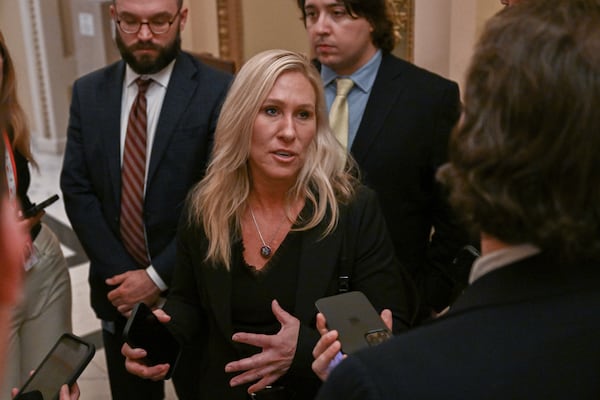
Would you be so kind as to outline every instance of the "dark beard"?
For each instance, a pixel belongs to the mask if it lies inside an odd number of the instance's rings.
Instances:
[[[164,47],[159,46],[149,42],[139,42],[129,47],[127,47],[123,41],[117,28],[116,27],[115,38],[117,46],[124,61],[130,66],[132,70],[141,75],[148,75],[156,73],[160,71],[176,58],[181,49],[181,42],[180,31],[178,28],[176,36],[172,43],[168,44]],[[158,50],[158,56],[154,57],[148,55],[144,55],[138,59],[134,54],[135,51],[140,49],[153,49]]]

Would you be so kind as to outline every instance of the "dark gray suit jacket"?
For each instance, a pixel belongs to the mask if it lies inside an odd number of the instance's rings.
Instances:
[[[122,244],[119,226],[121,186],[120,140],[121,102],[125,63],[121,61],[85,76],[74,82],[67,141],[61,178],[61,185],[68,217],[90,260],[90,277],[92,305],[99,318],[112,320],[119,314],[105,296],[111,288],[104,283],[105,279],[135,268],[135,263]],[[151,262],[164,282],[170,283],[175,261],[175,242],[176,228],[186,195],[191,186],[203,176],[211,148],[212,138],[222,102],[228,88],[231,77],[204,65],[188,54],[181,52],[176,60],[157,126],[149,163],[143,214]]]
[[[403,334],[380,346],[351,356],[336,368],[323,387],[318,399],[371,400],[382,399],[600,399],[600,317],[600,263],[587,261],[565,265],[542,253],[488,273],[469,286],[451,309],[447,316]]]

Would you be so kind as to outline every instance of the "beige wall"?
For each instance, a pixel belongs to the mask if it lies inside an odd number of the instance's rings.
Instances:
[[[305,32],[300,13],[294,0],[242,0],[242,4],[244,48],[244,59],[246,60],[261,51],[276,48],[280,48],[308,53],[309,49]]]
[[[415,0],[415,28],[414,63],[458,82],[461,87],[475,41],[485,21],[502,7],[499,0]],[[241,0],[244,30],[244,55],[245,59],[265,49],[281,47],[308,53],[309,49],[303,25],[295,1],[291,0]],[[194,0],[202,2],[213,0]]]
[[[19,71],[19,91],[23,105],[29,117],[35,139],[47,151],[58,151],[62,148],[68,115],[68,91],[78,71],[76,58],[63,55],[59,17],[60,5],[68,2],[97,3],[103,0],[0,0],[0,26],[6,37]],[[416,64],[457,81],[462,84],[474,43],[485,21],[502,7],[499,0],[415,0],[415,29],[414,60]],[[268,48],[284,48],[309,53],[307,39],[295,0],[241,0],[243,20],[243,42],[244,60]],[[182,35],[184,49],[209,52],[218,56],[218,36],[216,0],[183,0],[189,8],[188,24]],[[38,65],[33,54],[35,45],[31,31],[32,25],[29,16],[29,4],[39,3],[44,35],[40,43],[46,58]],[[49,78],[45,85],[51,92],[52,107],[49,111],[40,106],[39,68],[45,68],[45,72]]]
[[[189,11],[187,24],[182,35],[182,47],[188,50],[192,50],[200,52],[208,52],[216,56],[219,56],[217,17],[216,0],[185,0],[183,5],[188,7]]]
[[[241,0],[242,11],[243,59],[247,59],[263,50],[275,48],[283,48],[307,53],[309,51],[304,28],[295,1],[291,0]],[[216,0],[185,0],[184,4],[189,8],[189,16],[187,25],[183,35],[183,48],[196,51],[206,51],[219,56]]]
[[[64,54],[59,13],[59,0],[29,1],[0,0],[0,22],[16,66],[20,100],[27,115],[32,137],[32,146],[40,151],[61,152],[64,146],[68,116],[69,90],[75,70],[72,56]],[[34,31],[39,32],[39,41],[35,40]]]
[[[486,20],[502,8],[499,0],[415,0],[415,55],[414,60],[416,64],[458,82],[462,89],[464,79],[464,75],[470,59],[475,42]]]

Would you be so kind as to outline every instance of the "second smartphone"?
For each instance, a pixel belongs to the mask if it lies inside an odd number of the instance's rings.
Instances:
[[[181,345],[164,324],[159,321],[150,308],[143,303],[138,303],[134,307],[130,316],[125,326],[123,333],[125,341],[133,348],[143,348],[147,353],[146,360],[149,365],[163,364],[168,363],[170,367],[165,379],[169,379],[176,365],[181,353]]]
[[[342,346],[342,351],[348,355],[362,348],[376,345],[390,338],[392,335],[390,331],[383,322],[380,316],[367,298],[362,292],[357,291],[353,291],[319,299],[315,304],[317,308],[326,318],[327,326],[330,330],[337,329],[339,336],[339,340]]]

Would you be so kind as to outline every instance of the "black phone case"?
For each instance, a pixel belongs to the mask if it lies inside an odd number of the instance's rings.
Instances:
[[[169,379],[179,359],[181,352],[181,346],[179,342],[166,327],[163,323],[160,322],[152,312],[150,308],[143,303],[139,303],[134,306],[131,314],[125,326],[123,333],[124,339],[131,347],[144,349],[147,353],[146,359],[150,365],[168,363],[170,367],[165,379]]]
[[[23,211],[23,214],[26,219],[35,215],[39,212],[55,202],[59,199],[59,196],[56,194],[37,204],[34,204],[29,208]]]
[[[353,291],[319,299],[315,304],[317,308],[326,318],[328,329],[337,330],[339,335],[339,339],[342,346],[342,351],[347,354],[353,353],[363,348],[376,345],[388,339],[392,336],[377,312],[367,298],[362,292]]]
[[[72,341],[84,346],[86,349],[86,353],[79,359],[77,364],[70,374],[67,380],[61,383],[59,387],[66,383],[70,386],[74,384],[78,378],[92,359],[95,353],[95,346],[91,343],[87,342],[75,335],[68,333],[64,333],[55,344],[35,370],[35,371],[22,386],[19,390],[19,394],[13,400],[40,398],[38,399],[49,400],[43,398],[39,388],[33,387],[29,387],[35,384],[38,379],[38,374],[44,373],[44,365],[53,355],[58,347],[66,340]],[[52,399],[52,400],[56,399],[60,396],[58,391]]]

